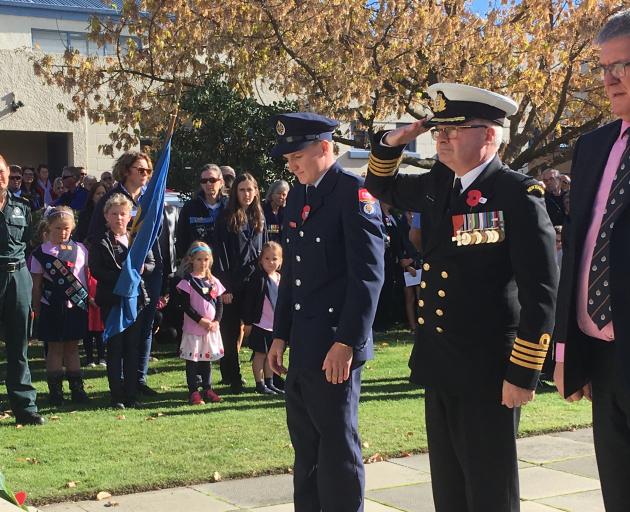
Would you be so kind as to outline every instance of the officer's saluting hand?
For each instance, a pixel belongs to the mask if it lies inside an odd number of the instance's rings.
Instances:
[[[285,157],[289,169],[300,182],[289,192],[283,223],[284,260],[274,319],[274,341],[268,355],[271,368],[277,373],[287,373],[285,388],[288,426],[295,452],[294,479],[294,503],[296,512],[342,510],[348,512],[362,511],[364,506],[364,473],[358,429],[358,409],[361,367],[373,353],[371,329],[383,280],[384,244],[380,206],[364,187],[362,179],[343,170],[334,160],[332,133],[339,123],[320,115],[309,113],[281,114],[274,119],[277,141],[272,155]],[[283,362],[283,352],[290,345],[290,361],[288,374]]]

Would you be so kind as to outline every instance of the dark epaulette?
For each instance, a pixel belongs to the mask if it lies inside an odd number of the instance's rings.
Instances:
[[[542,198],[545,194],[545,188],[539,181],[528,175],[514,171],[508,168],[504,174],[504,180],[507,182],[516,182],[520,188],[524,189],[526,193],[536,197]]]

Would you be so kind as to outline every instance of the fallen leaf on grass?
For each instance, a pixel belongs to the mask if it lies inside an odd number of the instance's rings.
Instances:
[[[0,421],[3,420],[10,418],[12,417],[10,415],[3,412],[0,412]]]
[[[66,485],[67,488],[75,488],[77,487],[77,483],[73,481],[68,481]]]
[[[145,418],[146,421],[153,421],[157,419],[155,416],[150,416]]]
[[[380,345],[383,347],[388,347],[389,345],[390,344],[386,342],[382,342]]]
[[[370,447],[368,446],[370,446],[368,442],[363,442],[362,445],[363,448],[366,449]]]
[[[109,501],[103,506],[108,507],[115,507],[119,506],[119,503],[115,501]]]
[[[383,456],[379,453],[375,453],[370,457],[365,460],[365,461],[366,464],[370,464],[378,462],[382,462],[384,460]]]
[[[213,482],[217,482],[221,481],[222,478],[219,472],[214,472],[213,477]]]
[[[116,416],[116,419],[119,420],[124,420],[126,419],[125,415],[121,415],[123,414]]]
[[[409,437],[414,436],[414,432],[410,431],[406,433],[406,436]]]
[[[16,424],[16,429],[22,429],[23,427],[23,425],[21,424]]]
[[[57,421],[61,419],[59,416],[54,415],[49,417],[49,420],[53,421]]]
[[[153,415],[156,417],[160,417],[164,416],[164,413],[162,412],[158,412]]]
[[[96,498],[97,501],[101,501],[106,499],[111,498],[112,495],[108,492],[104,491],[99,491],[101,492],[97,493]]]

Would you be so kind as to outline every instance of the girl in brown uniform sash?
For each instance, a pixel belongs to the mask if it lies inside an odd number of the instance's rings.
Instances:
[[[47,344],[46,366],[49,391],[49,400],[52,405],[61,405],[64,399],[63,392],[64,365],[69,383],[72,402],[85,402],[90,400],[85,392],[80,368],[79,341],[85,334],[87,327],[87,249],[81,244],[73,241],[69,238],[75,226],[73,211],[69,208],[61,206],[48,209],[44,217],[46,241],[34,250],[29,268],[33,278],[33,298],[32,302],[34,313],[39,319],[39,338]]]

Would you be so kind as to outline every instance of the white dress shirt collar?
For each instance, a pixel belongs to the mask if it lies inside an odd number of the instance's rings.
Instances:
[[[468,172],[463,176],[460,179],[462,187],[462,192],[472,185],[472,184],[479,176],[491,161],[495,158],[496,154],[493,154],[486,160],[479,165]],[[453,181],[458,177],[455,175]]]

